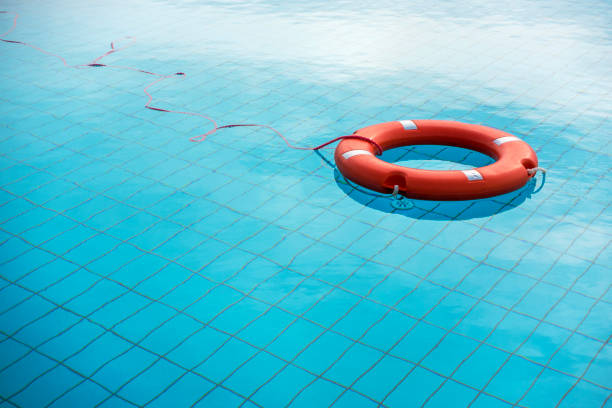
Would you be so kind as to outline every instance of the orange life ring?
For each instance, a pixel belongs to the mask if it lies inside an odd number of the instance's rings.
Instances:
[[[530,178],[534,176],[538,163],[537,155],[528,144],[517,137],[499,130],[483,126],[452,121],[434,120],[403,120],[374,125],[359,130],[354,133],[369,139],[372,143],[364,140],[346,139],[340,142],[335,151],[335,161],[340,172],[348,179],[362,186],[379,192],[388,193],[395,192],[410,198],[432,200],[464,200],[490,197],[513,191],[524,186]],[[475,169],[442,171],[409,168],[386,162],[376,157],[378,153],[376,145],[385,150],[407,145],[445,145],[471,149],[488,155],[495,159],[495,163]]]

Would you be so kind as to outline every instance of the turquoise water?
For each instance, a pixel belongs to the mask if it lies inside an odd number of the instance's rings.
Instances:
[[[333,166],[333,149],[316,153],[288,149],[271,130],[243,128],[224,129],[197,144],[188,140],[211,129],[203,118],[146,110],[143,89],[152,79],[150,74],[108,67],[81,69],[65,67],[58,59],[19,44],[0,42],[0,407],[88,406],[313,407],[607,407],[612,389],[610,203],[611,65],[610,5],[603,1],[495,2],[372,2],[123,2],[25,2],[9,0],[0,9],[20,13],[17,27],[5,38],[28,43],[64,57],[70,66],[87,63],[108,50],[110,41],[133,35],[134,45],[105,58],[102,62],[166,74],[186,72],[150,88],[156,107],[204,113],[221,123],[258,123],[276,127],[298,146],[313,146],[368,125],[399,119],[450,119],[496,127],[525,139],[535,150],[548,175],[514,193],[485,200],[446,203],[416,200],[412,209],[396,211],[388,198],[346,185]],[[440,169],[481,167],[491,161],[486,156],[453,148],[426,146],[386,151],[384,159],[409,166]],[[11,27],[13,15],[0,14],[0,34]]]

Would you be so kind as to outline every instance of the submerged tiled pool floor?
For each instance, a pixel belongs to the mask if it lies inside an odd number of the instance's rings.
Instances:
[[[610,232],[611,37],[607,2],[503,3],[479,2],[403,5],[336,2],[278,3],[106,2],[98,6],[86,2],[26,3],[10,0],[0,9],[21,14],[16,29],[5,39],[24,41],[65,57],[69,65],[84,64],[108,50],[109,41],[129,35],[137,39],[131,48],[107,57],[105,62],[163,73],[186,72],[185,78],[169,79],[152,89],[157,107],[205,113],[221,123],[263,123],[281,130],[293,143],[310,147],[370,124],[402,119],[449,119],[492,126],[520,136],[534,147],[548,175],[518,192],[492,199],[464,202],[415,201],[411,210],[394,210],[389,199],[351,188],[334,169],[332,151],[318,153],[290,150],[269,129],[225,129],[196,144],[188,139],[211,128],[202,118],[145,110],[142,89],[152,78],[138,72],[109,68],[73,69],[36,50],[13,43],[0,44],[0,407],[181,406],[408,407],[609,407],[612,388]],[[430,146],[389,151],[384,158],[420,168],[478,167],[491,161],[482,155],[451,148]],[[12,15],[1,13],[0,33],[11,27]]]

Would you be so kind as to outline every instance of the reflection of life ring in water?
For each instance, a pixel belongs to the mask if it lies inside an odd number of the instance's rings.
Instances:
[[[522,187],[539,169],[537,156],[529,145],[517,137],[496,129],[483,126],[450,121],[434,120],[403,120],[370,126],[354,132],[374,142],[384,150],[411,145],[448,145],[474,150],[488,155],[497,160],[490,165],[470,170],[459,170],[443,171],[409,168],[386,162],[376,157],[377,152],[373,144],[362,140],[348,139],[341,141],[335,151],[335,161],[340,172],[347,178],[362,186],[379,192],[400,194],[410,198],[433,200],[464,200],[490,197],[510,192]]]

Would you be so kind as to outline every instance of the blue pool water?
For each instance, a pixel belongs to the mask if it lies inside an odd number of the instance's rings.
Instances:
[[[17,26],[5,39],[26,42],[64,57],[69,65],[85,64],[109,50],[109,41],[133,35],[134,46],[106,57],[102,62],[166,74],[186,72],[152,87],[155,107],[204,113],[221,123],[263,123],[277,128],[298,146],[313,146],[371,124],[400,119],[449,119],[492,126],[519,136],[532,145],[549,174],[517,192],[491,199],[463,202],[415,201],[411,210],[395,211],[390,198],[352,187],[334,170],[332,149],[316,153],[288,149],[271,130],[246,128],[223,129],[200,144],[188,140],[210,129],[210,123],[199,117],[146,110],[143,89],[153,78],[124,68],[65,68],[59,59],[19,44],[0,41],[0,407],[188,407],[379,407],[609,407],[612,388],[610,203],[612,7],[606,1],[504,2],[357,2],[105,1],[26,2],[7,0],[0,9],[20,14]],[[384,158],[408,166],[438,169],[479,167],[491,162],[486,156],[453,148],[427,146],[386,151]],[[11,27],[12,14],[1,13],[0,34]]]

